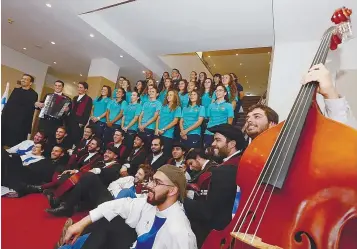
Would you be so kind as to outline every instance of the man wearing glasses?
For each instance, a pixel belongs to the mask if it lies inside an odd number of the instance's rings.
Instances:
[[[186,181],[185,176],[182,170],[172,165],[164,165],[158,169],[154,176],[152,181],[147,185],[148,195],[146,199],[142,198],[131,199],[129,198],[115,200],[103,203],[89,213],[89,215],[68,228],[64,240],[67,245],[61,247],[62,249],[75,248],[71,246],[83,232],[86,227],[93,223],[91,231],[84,232],[91,232],[84,243],[78,240],[75,249],[81,246],[77,244],[84,244],[81,248],[85,249],[92,248],[129,248],[135,243],[134,249],[146,248],[197,249],[196,238],[191,229],[189,221],[186,216],[180,201],[183,202],[186,194]]]

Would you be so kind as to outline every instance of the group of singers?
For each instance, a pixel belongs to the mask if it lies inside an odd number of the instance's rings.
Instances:
[[[8,177],[5,182],[19,182],[18,178],[36,178],[45,167],[39,166],[32,170],[23,166],[33,160],[37,166],[37,159],[45,149],[40,141],[47,135],[55,138],[49,153],[54,174],[39,186],[26,185],[28,190],[43,191],[53,207],[63,206],[58,200],[65,200],[67,206],[75,206],[84,199],[93,209],[89,215],[77,223],[67,220],[58,245],[62,248],[129,248],[135,242],[134,248],[198,248],[212,229],[221,230],[231,222],[237,192],[236,173],[239,160],[245,148],[258,135],[278,123],[278,114],[265,105],[255,105],[249,108],[243,134],[242,130],[232,125],[235,114],[239,112],[242,88],[238,87],[233,75],[215,75],[213,80],[200,73],[199,77],[192,71],[189,82],[181,79],[179,71],[174,69],[170,77],[166,71],[158,86],[152,78],[152,73],[148,72],[146,81],[138,81],[135,90],[131,91],[129,81],[120,77],[119,84],[112,94],[110,86],[103,86],[100,96],[92,100],[86,93],[89,84],[83,82],[78,85],[79,96],[75,97],[70,105],[66,106],[67,98],[62,93],[64,83],[58,80],[55,84],[55,93],[63,98],[52,100],[63,104],[64,127],[48,110],[41,119],[45,134],[39,132],[31,143],[23,137],[24,142],[8,138],[9,145],[21,144],[9,152],[21,154],[20,160],[11,154],[1,160],[5,165],[3,175]],[[312,80],[319,82],[319,93],[323,95],[325,115],[357,129],[357,125],[345,98],[338,95],[327,70],[323,65],[317,65],[309,71],[304,84]],[[24,74],[21,91],[30,91],[31,78]],[[69,158],[66,168],[60,167],[58,162],[67,153]],[[142,161],[135,171],[129,170],[133,161],[140,157]],[[165,155],[174,159],[164,160],[156,167],[151,166]],[[45,108],[45,103],[33,102],[32,107]],[[63,146],[64,137],[70,138],[70,147]],[[129,154],[121,153],[122,145],[127,147]],[[4,109],[3,118],[11,111]],[[191,180],[184,174],[189,172]],[[190,190],[195,194],[188,197]],[[150,149],[152,154],[146,159]],[[20,166],[12,167],[12,163]]]

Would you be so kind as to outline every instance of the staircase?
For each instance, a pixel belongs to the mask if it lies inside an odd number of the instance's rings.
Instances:
[[[249,107],[253,105],[258,103],[261,97],[262,96],[245,96],[242,101],[242,105],[244,113],[244,114],[242,113],[240,114],[238,119],[236,123],[236,127],[237,126],[240,128],[242,128],[245,122],[245,118]]]

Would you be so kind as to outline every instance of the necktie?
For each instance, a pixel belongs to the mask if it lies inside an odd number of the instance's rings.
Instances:
[[[153,245],[155,240],[156,235],[159,230],[165,222],[166,220],[166,218],[161,218],[157,216],[155,216],[155,219],[153,224],[149,232],[138,237],[137,240],[136,248],[134,249],[148,249],[152,248]]]

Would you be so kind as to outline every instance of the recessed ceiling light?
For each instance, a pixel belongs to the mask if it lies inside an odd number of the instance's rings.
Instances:
[[[75,82],[74,80],[73,84],[77,83]]]
[[[57,64],[55,60],[53,63],[56,64]]]
[[[216,66],[215,63],[214,66]]]
[[[54,44],[56,43],[52,41],[51,40],[51,44],[55,45]]]
[[[24,47],[23,50],[26,50],[28,48]]]
[[[94,35],[95,34],[90,34],[90,38],[91,36],[93,39]]]
[[[46,6],[50,8],[53,6],[49,3],[46,3]]]
[[[81,77],[84,75],[80,74]]]
[[[270,54],[270,52],[267,53]]]
[[[238,56],[238,53],[235,55]]]
[[[212,56],[207,56],[210,58]]]
[[[240,63],[240,65],[243,65],[243,63]]]
[[[120,58],[123,58],[123,55],[120,55]]]
[[[157,80],[156,82],[158,83],[160,81]]]
[[[145,71],[142,71],[142,73],[145,73]]]
[[[247,78],[247,76],[244,77]]]

